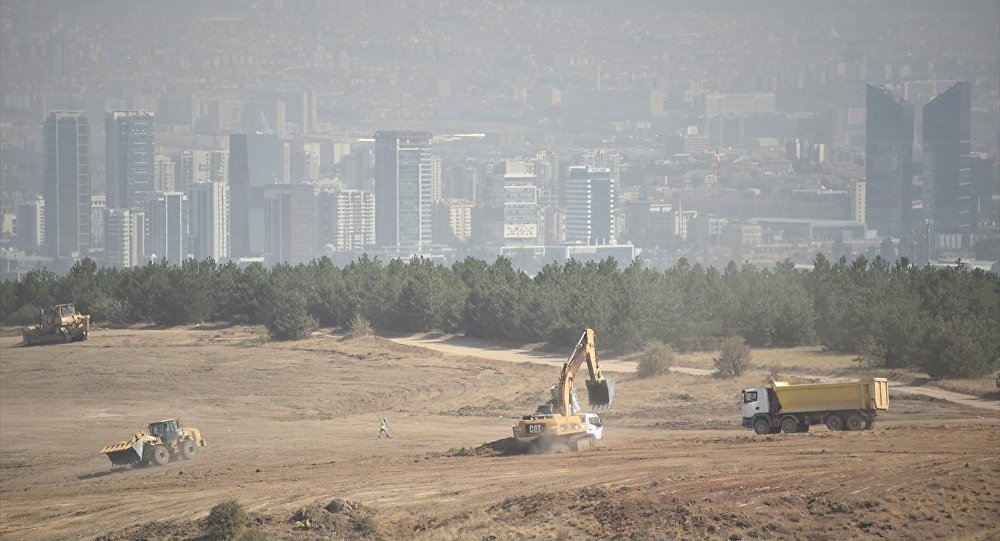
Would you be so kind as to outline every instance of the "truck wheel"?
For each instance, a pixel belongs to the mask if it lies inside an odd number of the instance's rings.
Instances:
[[[808,423],[802,423],[797,426],[797,431],[801,433],[805,433],[809,432],[810,426]]]
[[[189,460],[194,458],[197,453],[197,447],[193,441],[189,439],[186,439],[181,442],[180,448],[182,459]]]
[[[781,426],[781,431],[787,434],[798,432],[799,425],[798,421],[795,417],[791,416],[787,416],[782,418],[780,428]]]
[[[150,464],[160,466],[167,464],[169,462],[170,456],[169,450],[163,445],[155,445],[152,450],[150,460]]]
[[[826,417],[826,425],[829,430],[834,431],[840,431],[844,429],[844,421],[841,415],[833,414]]]
[[[864,429],[865,423],[863,419],[860,415],[856,414],[852,414],[847,417],[846,424],[847,430],[855,431]]]
[[[753,426],[754,432],[759,435],[762,435],[771,433],[771,428],[770,424],[767,419],[761,418],[754,421]]]

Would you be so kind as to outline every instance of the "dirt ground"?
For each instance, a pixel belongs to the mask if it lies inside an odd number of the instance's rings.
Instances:
[[[596,448],[543,455],[508,454],[503,443],[516,419],[543,401],[559,370],[544,360],[521,362],[431,350],[377,338],[345,339],[324,333],[293,343],[266,343],[259,328],[205,328],[158,330],[97,330],[87,342],[22,349],[16,337],[0,337],[0,537],[4,539],[200,539],[205,533],[203,520],[213,505],[234,497],[250,512],[250,527],[270,539],[412,538],[417,539],[846,539],[1000,539],[1000,420],[996,411],[890,390],[890,409],[870,432],[831,432],[816,427],[808,434],[757,436],[739,426],[739,389],[761,383],[756,374],[732,382],[683,372],[640,381],[625,373],[608,372],[618,383],[613,407],[604,413],[605,438]],[[127,438],[151,421],[175,416],[203,431],[208,444],[194,460],[113,472],[100,447]],[[377,439],[379,417],[388,416],[393,438]]]

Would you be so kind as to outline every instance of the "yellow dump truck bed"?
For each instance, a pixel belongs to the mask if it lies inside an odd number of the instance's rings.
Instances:
[[[781,406],[781,413],[851,410],[860,410],[875,411],[888,409],[888,381],[884,378],[868,378],[859,381],[839,383],[830,383],[789,385],[783,382],[774,382],[773,387]]]

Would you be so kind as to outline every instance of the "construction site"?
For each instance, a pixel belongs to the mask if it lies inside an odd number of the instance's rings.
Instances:
[[[19,330],[0,337],[0,538],[7,540],[78,539],[206,539],[205,518],[218,503],[234,498],[247,510],[247,529],[266,539],[999,539],[1000,530],[1000,407],[995,396],[971,397],[925,384],[904,373],[854,373],[849,356],[825,354],[814,348],[754,351],[754,368],[735,379],[714,378],[698,356],[681,357],[667,375],[638,379],[634,360],[603,354],[585,330],[573,351],[551,351],[437,335],[346,338],[335,331],[320,331],[299,342],[270,342],[260,327],[199,326],[167,329],[89,329],[89,340],[25,348]],[[834,414],[793,394],[809,387],[767,386],[772,376],[815,385],[823,376],[858,380],[849,392],[861,397],[857,418]],[[566,434],[544,446],[535,442],[541,434]],[[391,437],[381,437],[382,418]]]

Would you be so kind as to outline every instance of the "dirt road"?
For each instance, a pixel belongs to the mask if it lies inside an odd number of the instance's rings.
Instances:
[[[254,527],[277,539],[368,537],[435,539],[556,537],[747,538],[943,537],[986,538],[1000,534],[995,519],[1000,509],[1000,422],[967,407],[938,401],[898,400],[873,430],[758,437],[739,427],[734,393],[749,381],[724,381],[683,374],[640,381],[621,375],[614,408],[604,414],[608,434],[599,447],[574,454],[499,456],[481,444],[506,438],[515,419],[542,401],[555,373],[549,361],[532,364],[441,353],[376,339],[343,340],[322,334],[294,343],[266,343],[250,328],[98,331],[87,342],[35,348],[19,348],[14,337],[0,339],[0,534],[5,540],[70,539],[196,538],[204,533],[201,521],[213,505],[233,496],[250,510]],[[106,458],[96,452],[104,445],[127,437],[150,421],[176,416],[202,430],[209,444],[195,460],[112,472]],[[378,418],[388,416],[395,437],[377,440]],[[325,504],[334,499],[357,503],[367,516]]]
[[[453,355],[476,356],[509,362],[529,362],[560,366],[565,359],[558,355],[539,351],[517,348],[505,349],[487,341],[458,336],[441,336],[414,335],[402,337],[391,337],[392,341],[401,344],[421,347]],[[925,396],[957,403],[974,408],[987,410],[1000,415],[1000,400],[990,400],[927,386],[904,385],[890,380],[892,391]],[[635,372],[636,362],[612,358],[608,359],[602,358],[600,362],[603,370],[631,373]],[[678,366],[674,366],[669,369],[677,373],[704,376],[711,376],[714,372],[706,369]],[[841,378],[812,374],[793,374],[799,377],[824,382],[843,381],[850,378]]]

